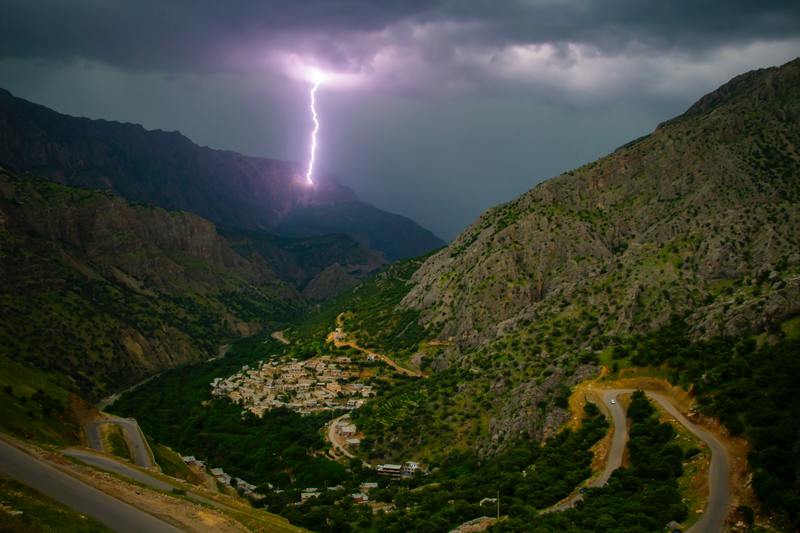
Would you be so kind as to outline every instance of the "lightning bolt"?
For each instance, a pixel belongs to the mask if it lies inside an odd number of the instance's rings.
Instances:
[[[316,92],[320,85],[321,81],[321,76],[316,72],[313,82],[314,82],[309,94],[310,98],[310,109],[314,126],[311,135],[311,142],[309,163],[306,175],[307,183],[314,186],[313,173],[317,146],[317,135],[320,126],[319,119],[316,109]]]

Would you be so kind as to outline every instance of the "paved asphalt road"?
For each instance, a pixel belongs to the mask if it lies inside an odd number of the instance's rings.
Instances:
[[[683,416],[666,395],[654,392],[645,391],[648,397],[659,405],[692,433],[709,446],[712,454],[709,476],[709,502],[700,520],[685,533],[715,533],[723,531],[730,503],[729,476],[729,458],[726,449],[714,435],[693,423]],[[612,417],[614,425],[614,433],[606,464],[602,473],[588,485],[595,487],[605,486],[613,471],[620,467],[628,439],[628,431],[625,411],[617,399],[619,395],[632,393],[635,389],[611,389],[602,391],[602,400]],[[572,507],[582,499],[582,495],[576,494],[559,504],[548,509],[544,512],[562,511]]]
[[[656,402],[667,412],[708,446],[712,453],[709,475],[709,501],[701,519],[685,533],[715,533],[723,531],[730,504],[729,475],[729,457],[724,446],[714,435],[690,421],[682,414],[666,395],[650,391],[645,391],[649,399]],[[611,471],[620,465],[627,438],[627,426],[625,420],[625,414],[618,402],[614,405],[609,404],[611,399],[619,395],[632,393],[635,389],[614,389],[603,391],[603,400],[611,411],[615,426],[615,435],[609,455],[609,462],[613,461],[616,465]],[[607,465],[604,474],[609,469],[610,465]],[[623,436],[618,440],[618,434]],[[603,484],[609,479],[606,477]]]
[[[628,437],[627,430],[627,421],[625,411],[617,399],[619,392],[614,390],[607,390],[602,392],[602,399],[608,410],[611,413],[614,426],[614,431],[611,445],[604,469],[600,476],[590,484],[594,487],[602,487],[607,483],[613,471],[621,466],[624,453]]]
[[[33,457],[0,439],[0,470],[20,482],[62,503],[78,512],[92,517],[109,527],[121,533],[170,533],[182,531],[167,523],[84,483],[42,460]]]
[[[70,448],[63,451],[64,454],[87,464],[128,478],[154,489],[166,492],[171,492],[173,488],[182,488],[176,484],[172,484],[113,458],[86,450],[75,448]],[[237,512],[239,510],[191,491],[186,491],[186,498],[228,511]]]
[[[603,390],[602,395],[602,400],[607,410],[611,414],[614,427],[614,431],[611,444],[605,466],[601,474],[586,485],[589,487],[602,487],[607,483],[613,471],[621,466],[627,440],[627,422],[625,410],[617,400],[617,396],[621,394],[619,390]],[[559,512],[574,507],[578,502],[583,500],[583,494],[576,493],[559,503],[543,511],[544,513]]]
[[[709,477],[709,501],[701,519],[686,533],[695,533],[718,532],[723,531],[730,504],[729,477],[730,466],[727,451],[723,444],[711,433],[689,421],[682,414],[671,402],[667,396],[658,393],[648,392],[647,396],[656,401],[673,417],[708,446],[712,453]]]
[[[122,418],[109,415],[105,415],[105,417],[88,423],[86,429],[87,437],[91,448],[96,450],[109,452],[109,450],[104,450],[100,433],[100,426],[107,423],[117,425],[122,429],[131,448],[131,451],[135,464],[145,468],[149,468],[154,466],[151,454],[148,446],[135,419]]]
[[[98,454],[91,451],[74,448],[70,448],[63,451],[64,455],[77,459],[85,463],[116,474],[124,476],[145,485],[158,490],[170,492],[174,486],[153,476],[147,474],[137,469],[103,455]]]

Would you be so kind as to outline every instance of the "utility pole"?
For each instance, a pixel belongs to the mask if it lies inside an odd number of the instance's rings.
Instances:
[[[497,519],[499,522],[500,516],[500,494],[498,489],[497,494]]]

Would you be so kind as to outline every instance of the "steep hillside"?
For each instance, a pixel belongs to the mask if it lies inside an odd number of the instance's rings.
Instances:
[[[258,254],[269,263],[279,277],[302,292],[304,297],[311,300],[323,300],[334,296],[352,287],[386,263],[383,255],[342,234],[330,234],[311,237],[290,238],[273,235],[258,231],[241,230],[232,228],[218,228],[218,232],[245,258]]]
[[[390,391],[360,416],[363,427],[379,427],[383,420],[392,420],[392,431],[367,432],[374,439],[371,454],[376,460],[398,460],[412,453],[424,461],[452,449],[471,448],[488,455],[521,438],[543,439],[567,420],[566,401],[571,385],[596,374],[599,364],[625,358],[628,339],[655,331],[676,315],[687,318],[690,340],[773,331],[781,321],[800,312],[800,59],[783,66],[742,75],[699,101],[687,113],[659,126],[654,132],[597,161],[543,183],[513,201],[490,210],[445,249],[432,255],[411,277],[397,311],[418,313],[424,330],[399,352],[417,351],[411,358],[433,373],[427,381]],[[369,314],[350,318],[351,327],[369,320]],[[418,400],[427,389],[429,400]]]
[[[291,216],[286,232],[298,236],[345,233],[392,259],[419,255],[443,244],[441,240],[409,219],[384,212],[358,200],[354,193],[328,176],[321,177],[315,187],[307,187],[297,165],[283,161],[243,156],[236,153],[197,146],[178,132],[148,131],[138,125],[66,116],[16,97],[0,88],[0,164],[15,171],[27,171],[60,183],[81,188],[108,189],[128,200],[193,212],[216,223],[248,229],[280,229],[283,221]]]
[[[402,304],[421,311],[432,332],[455,338],[463,348],[475,347],[506,332],[561,315],[589,328],[577,341],[576,348],[591,337],[591,331],[615,334],[646,330],[663,323],[674,313],[698,311],[693,321],[696,336],[737,333],[741,328],[763,329],[765,323],[800,309],[797,274],[800,256],[800,59],[779,68],[765,69],[741,75],[692,106],[685,114],[658,127],[652,134],[624,146],[608,156],[539,185],[512,202],[491,209],[444,250],[432,257],[413,277],[416,284]]]
[[[280,279],[261,256],[242,257],[217,233],[213,224],[193,214],[131,204],[110,194],[69,188],[31,177],[23,177],[0,171],[0,310],[0,344],[3,354],[23,364],[67,377],[66,387],[95,398],[160,370],[212,356],[226,340],[255,332],[267,321],[285,318],[303,304],[296,290]]]

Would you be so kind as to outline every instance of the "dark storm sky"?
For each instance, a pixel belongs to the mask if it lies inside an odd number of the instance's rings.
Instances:
[[[198,143],[248,154],[305,161],[308,147],[307,71],[312,66],[328,75],[319,95],[321,118],[319,165],[368,201],[384,209],[408,215],[449,240],[488,207],[510,199],[544,179],[591,160],[652,129],[734,75],[753,68],[776,65],[800,55],[800,5],[799,1],[605,0],[441,0],[284,0],[3,0],[0,21],[0,85],[17,95],[71,114],[141,123],[146,127],[181,131]]]

